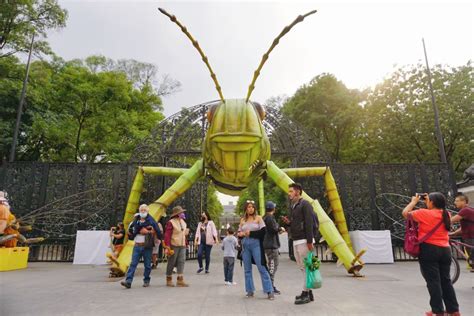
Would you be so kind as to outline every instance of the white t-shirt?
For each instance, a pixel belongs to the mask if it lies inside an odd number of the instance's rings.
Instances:
[[[294,246],[302,244],[306,244],[307,242],[307,240],[305,239],[301,239],[299,240],[294,240],[293,243]],[[313,238],[312,242],[314,245],[315,241],[314,238]]]
[[[144,243],[145,241],[145,235],[139,234],[138,233],[134,239],[135,243]]]

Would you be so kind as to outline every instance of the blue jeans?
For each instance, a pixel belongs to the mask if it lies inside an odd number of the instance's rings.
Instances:
[[[209,269],[210,261],[210,257],[212,246],[213,245],[207,245],[202,243],[200,244],[199,244],[197,256],[198,256],[198,261],[199,267],[201,270],[203,265],[202,262],[203,257],[203,253],[204,251],[205,259],[205,270],[208,271]]]
[[[140,258],[143,257],[145,270],[144,271],[144,280],[143,278],[144,283],[149,283],[150,281],[151,266],[152,252],[152,248],[146,248],[142,246],[137,246],[135,245],[133,249],[132,258],[130,266],[127,271],[126,282],[130,284],[132,283],[135,271],[139,262]]]
[[[224,272],[225,282],[233,282],[233,275],[234,269],[235,257],[224,257],[223,261],[224,267]]]
[[[245,288],[247,293],[251,292],[255,292],[255,290],[252,273],[252,256],[254,260],[259,271],[262,283],[263,291],[266,293],[273,293],[273,288],[269,273],[265,267],[261,263],[261,254],[260,241],[257,239],[247,237],[243,239],[242,244],[243,247],[242,256],[244,264],[245,278]]]

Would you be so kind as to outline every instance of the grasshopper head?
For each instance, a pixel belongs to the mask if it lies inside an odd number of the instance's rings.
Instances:
[[[270,144],[262,124],[265,114],[263,106],[253,102],[247,102],[243,99],[232,99],[217,103],[210,107],[208,114],[209,126],[204,145],[204,157],[207,170],[210,177],[218,190],[226,194],[239,195],[242,190],[246,188],[249,182],[262,174],[264,170],[263,166],[270,157]]]

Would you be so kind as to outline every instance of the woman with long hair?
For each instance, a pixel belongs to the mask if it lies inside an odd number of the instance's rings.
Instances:
[[[425,279],[430,296],[430,301],[431,311],[426,312],[426,316],[439,315],[450,315],[455,316],[460,315],[459,308],[455,292],[450,279],[451,251],[449,243],[450,215],[446,209],[446,198],[442,193],[436,192],[428,194],[416,194],[402,212],[404,218],[411,216],[418,224],[418,239],[422,238],[434,230],[434,231],[420,246],[419,262],[422,275]],[[428,208],[424,209],[413,210],[422,196],[427,207]],[[445,312],[444,304],[447,307]]]
[[[250,298],[254,296],[255,289],[252,272],[252,261],[254,261],[258,269],[261,278],[263,290],[268,296],[268,299],[273,300],[274,298],[273,288],[270,276],[265,266],[262,262],[264,259],[262,243],[265,232],[265,224],[261,216],[257,215],[256,210],[255,202],[248,199],[244,205],[244,215],[240,222],[238,236],[242,238],[242,257],[244,264],[246,296]]]
[[[198,245],[198,260],[199,268],[196,273],[199,273],[203,271],[203,262],[202,264],[203,253],[205,257],[205,274],[209,273],[210,257],[211,251],[213,245],[218,243],[218,236],[216,227],[208,211],[201,212],[201,220],[198,224],[196,231],[195,238],[195,245]]]

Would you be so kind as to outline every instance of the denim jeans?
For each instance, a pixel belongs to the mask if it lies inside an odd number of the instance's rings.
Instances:
[[[247,237],[242,240],[243,251],[242,252],[242,256],[244,264],[245,278],[245,288],[247,293],[251,292],[251,293],[255,292],[252,271],[252,258],[253,258],[258,269],[261,278],[263,290],[266,293],[273,293],[273,288],[269,273],[266,268],[262,265],[261,256],[260,240]]]
[[[203,252],[205,256],[205,270],[208,271],[209,269],[210,261],[210,257],[212,246],[213,245],[207,245],[202,243],[200,244],[199,244],[197,256],[198,260],[199,268],[203,269],[202,268],[203,266],[202,262],[203,256]]]
[[[224,257],[223,262],[224,266],[224,270],[225,282],[233,282],[233,276],[235,260],[235,257]]]
[[[457,312],[459,308],[454,289],[450,277],[451,253],[450,247],[441,247],[426,243],[422,243],[420,246],[419,262],[422,275],[425,279],[430,296],[430,304],[432,312],[435,313],[442,314],[444,311],[443,301],[446,306],[446,312],[451,313]]]
[[[152,248],[146,248],[142,246],[137,246],[135,245],[133,249],[132,258],[131,263],[128,269],[126,278],[126,282],[130,284],[132,283],[135,271],[139,262],[140,258],[143,257],[145,270],[144,271],[144,277],[143,281],[146,283],[150,282],[151,265],[152,253]]]

